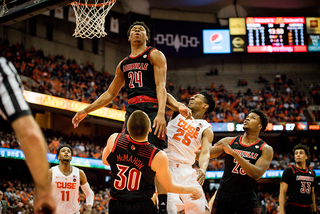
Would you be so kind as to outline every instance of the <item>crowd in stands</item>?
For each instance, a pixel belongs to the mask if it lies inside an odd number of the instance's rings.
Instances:
[[[320,82],[316,83],[312,83],[309,87],[309,92],[311,95],[313,99],[314,103],[314,105],[318,105],[319,107],[320,103]],[[313,112],[316,121],[320,121],[320,111],[319,109],[314,111]]]
[[[249,87],[245,93],[238,92],[237,94],[229,93],[222,83],[218,88],[214,83],[205,89],[214,94],[214,96],[217,102],[217,107],[212,113],[206,116],[206,120],[209,122],[233,122],[242,123],[244,119],[251,109],[259,108],[265,112],[269,119],[269,122],[276,124],[280,122],[290,122],[305,121],[306,118],[303,112],[303,107],[307,106],[309,102],[307,96],[300,92],[295,86],[292,80],[290,78],[285,82],[265,83],[265,86],[260,90],[256,90],[252,91]],[[179,99],[186,104],[191,96],[201,90],[201,88],[191,87],[190,86],[186,88],[180,87],[179,90]]]
[[[101,159],[105,143],[103,139],[93,137],[72,135],[63,134],[59,132],[55,132],[51,130],[43,130],[45,136],[48,143],[48,153],[56,154],[58,147],[63,144],[68,144],[72,146],[73,150],[73,156],[86,158]],[[287,167],[294,162],[294,158],[290,151],[285,152],[281,152],[275,151],[274,157],[271,163],[269,170],[279,170],[283,169]],[[8,132],[0,131],[0,148],[20,149],[20,146],[13,132]],[[210,160],[208,168],[208,171],[224,171],[224,154],[219,157]],[[320,169],[320,160],[317,155],[317,151],[312,149],[310,151],[310,167],[314,169]]]
[[[33,214],[33,203],[34,195],[35,191],[33,183],[29,183],[24,181],[18,180],[8,180],[0,179],[0,189],[4,194],[2,199],[7,201],[9,206],[16,206],[20,202],[24,203],[19,211],[13,212],[7,211],[8,214],[12,213],[25,214]],[[94,199],[94,203],[92,209],[92,213],[99,214],[108,214],[108,203],[110,199],[109,189],[107,188],[103,189],[99,189],[93,186],[91,187],[95,194]],[[85,205],[85,194],[80,190],[79,201],[81,208],[80,212],[82,213],[84,209]]]
[[[3,200],[7,201],[9,206],[14,206],[19,203],[23,203],[22,207],[18,212],[13,212],[7,211],[8,214],[14,213],[21,214],[32,214],[33,212],[34,184],[19,180],[8,180],[0,179],[0,190],[4,193]],[[257,194],[262,213],[263,214],[279,214],[279,186],[273,184],[272,186],[268,185],[258,185]],[[91,187],[95,194],[94,199],[94,203],[92,209],[92,213],[97,214],[108,214],[108,203],[110,199],[109,188],[102,188],[100,189],[92,185]],[[79,201],[81,208],[80,213],[82,213],[84,209],[85,205],[85,194],[80,190]],[[320,192],[317,188],[315,192],[316,194],[317,210],[320,211]],[[211,190],[205,192],[208,202],[216,190],[215,187]]]
[[[26,50],[22,44],[9,45],[7,42],[0,42],[0,53],[11,61],[23,77],[25,89],[82,102],[91,103],[97,99],[107,89],[113,78],[107,71],[97,71],[93,64],[87,63],[83,65],[78,63],[74,60],[64,58],[63,55],[55,56],[45,56],[43,51],[34,49]],[[246,93],[229,93],[226,88],[222,85],[217,86],[213,83],[209,86],[205,88],[214,94],[218,104],[216,110],[205,118],[210,122],[228,122],[233,121],[241,123],[250,110],[254,108],[260,108],[269,116],[269,121],[273,123],[284,122],[305,121],[306,118],[303,112],[303,107],[307,106],[309,102],[307,97],[297,89],[291,79],[287,79],[285,75],[277,74],[274,82],[270,83],[260,76],[259,81],[265,85],[261,89],[252,91],[249,87]],[[110,103],[108,107],[124,110],[127,104],[127,94],[123,88],[116,98]],[[186,103],[193,94],[201,90],[201,88],[191,87],[184,88],[180,87],[178,92],[179,100]],[[175,90],[172,82],[168,82],[167,90],[171,93]],[[319,94],[319,88],[317,88],[315,94]]]

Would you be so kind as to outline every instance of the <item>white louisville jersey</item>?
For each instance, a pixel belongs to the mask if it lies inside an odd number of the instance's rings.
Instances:
[[[71,214],[78,213],[80,209],[79,200],[78,202],[79,196],[80,176],[79,169],[76,167],[72,167],[72,172],[70,175],[66,176],[62,174],[58,167],[59,166],[55,166],[51,168],[52,170],[52,181],[53,193],[56,200],[57,206],[56,214]]]
[[[168,123],[167,127],[168,147],[164,150],[166,153],[170,162],[172,162],[192,165],[195,160],[195,153],[198,151],[202,144],[202,134],[204,130],[212,126],[205,120],[201,119],[186,119],[180,114]]]

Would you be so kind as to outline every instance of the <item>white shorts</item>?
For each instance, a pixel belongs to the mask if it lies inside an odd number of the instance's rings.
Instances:
[[[206,208],[208,209],[207,201],[203,193],[202,197],[196,200],[192,200],[191,194],[184,194],[168,193],[167,208],[168,214],[175,214],[179,211],[185,209],[185,214],[201,214],[205,213]],[[203,191],[202,187],[197,181],[197,172],[190,165],[184,164],[176,164],[170,163],[169,168],[171,172],[174,183],[182,185],[189,185],[196,186]]]

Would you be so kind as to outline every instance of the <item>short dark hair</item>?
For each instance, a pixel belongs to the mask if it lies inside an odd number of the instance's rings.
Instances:
[[[73,154],[73,147],[72,149],[71,145],[68,144],[64,144],[60,146],[57,150],[56,158],[58,159],[59,153],[60,155],[60,150],[65,147],[69,148],[71,151],[71,157]]]
[[[150,31],[149,27],[143,22],[141,21],[137,21],[135,22],[131,25],[130,26],[127,32],[127,36],[129,37],[130,36],[130,32],[132,28],[136,25],[140,25],[144,27],[146,30],[146,34],[148,38],[147,43],[150,41]]]
[[[262,110],[258,109],[254,109],[250,111],[249,114],[251,113],[255,113],[255,114],[259,115],[261,122],[262,127],[260,131],[260,133],[264,132],[267,126],[268,122],[268,118],[264,112]]]
[[[147,114],[140,110],[135,110],[130,116],[127,123],[127,127],[129,134],[133,139],[138,140],[142,140],[147,136],[149,132],[151,127],[151,123],[149,118]]]
[[[295,151],[300,149],[305,151],[305,152],[308,158],[310,154],[309,151],[309,147],[300,143],[296,145],[293,150],[293,154],[295,154]]]
[[[216,103],[211,93],[210,95],[207,91],[203,90],[204,91],[199,91],[201,92],[197,93],[203,95],[206,99],[206,104],[210,105],[209,106],[205,113],[206,114],[207,114],[213,111],[215,108]]]

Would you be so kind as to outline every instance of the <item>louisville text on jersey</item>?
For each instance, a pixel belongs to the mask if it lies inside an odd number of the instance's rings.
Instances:
[[[299,180],[297,181],[301,180],[305,181],[309,181],[313,182],[314,181],[314,177],[304,176],[298,176],[300,175],[296,176],[296,180]]]
[[[239,156],[248,158],[253,159],[257,159],[258,155],[259,155],[258,153],[245,151],[234,149],[235,152],[239,154]]]
[[[129,70],[147,70],[148,65],[150,64],[148,63],[131,63],[133,64],[128,64],[123,66],[123,72],[125,72]]]

